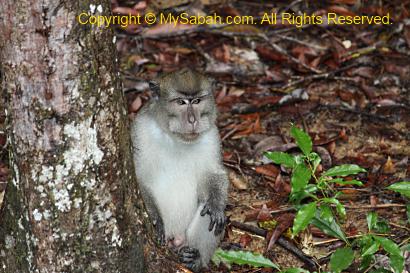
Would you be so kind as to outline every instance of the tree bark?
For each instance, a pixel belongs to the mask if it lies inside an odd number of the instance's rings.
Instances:
[[[10,164],[13,171],[13,180],[8,184],[0,222],[0,272],[145,272],[171,272],[169,263],[158,268],[159,261],[157,248],[151,239],[153,232],[137,188],[131,154],[127,115],[116,64],[115,42],[112,29],[79,24],[76,18],[81,12],[109,15],[110,1],[104,0],[93,6],[89,1],[11,0],[0,0],[0,63],[2,91],[6,93],[11,130],[9,135],[11,142]]]

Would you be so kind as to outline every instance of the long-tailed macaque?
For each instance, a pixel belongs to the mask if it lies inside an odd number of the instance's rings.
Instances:
[[[212,91],[213,87],[211,80],[201,74],[189,69],[182,70],[164,75],[149,84],[155,95],[151,101],[141,109],[132,123],[133,154],[138,182],[150,217],[155,227],[161,242],[167,244],[177,252],[181,262],[194,271],[206,267],[216,248],[223,234],[225,223],[224,211],[227,199],[228,179],[221,160],[221,146],[218,130],[215,124],[217,112],[215,102]]]

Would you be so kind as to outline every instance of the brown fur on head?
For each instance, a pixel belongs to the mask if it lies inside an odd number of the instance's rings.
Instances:
[[[213,81],[209,78],[202,74],[194,70],[188,68],[184,68],[174,72],[163,74],[153,81],[150,82],[150,86],[153,91],[157,93],[158,96],[167,96],[171,91],[175,91],[180,93],[189,94],[194,94],[202,90],[211,90]]]

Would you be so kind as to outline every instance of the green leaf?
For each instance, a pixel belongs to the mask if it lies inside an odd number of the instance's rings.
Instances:
[[[385,219],[380,219],[376,224],[375,228],[374,226],[374,231],[378,232],[379,233],[387,233],[391,231],[390,227],[388,223]]]
[[[375,225],[376,227],[377,220],[378,216],[377,218],[377,213],[373,212],[371,212],[367,215],[366,220],[367,218],[368,229],[369,231],[374,230]]]
[[[348,247],[344,247],[346,248],[340,248],[335,251],[332,255],[330,259],[330,266],[332,270],[338,273],[345,269],[347,269],[351,264],[354,258],[354,253],[352,249]]]
[[[373,238],[378,242],[379,242],[385,251],[392,255],[401,256],[401,251],[397,244],[393,241],[387,238],[374,235],[373,234]]]
[[[362,248],[362,257],[364,256],[368,256],[372,255],[378,251],[380,246],[380,243],[378,242],[373,241],[373,243],[366,248]]]
[[[336,210],[339,215],[343,218],[347,217],[346,216],[346,213],[345,208],[340,202],[338,199],[334,198],[323,198],[322,200],[327,203],[330,203],[336,205]]]
[[[231,250],[229,251],[225,251],[219,248],[218,248],[213,256],[212,261],[217,264],[221,262],[225,263],[230,266],[232,263],[240,265],[250,265],[256,267],[261,267],[274,268],[279,270],[279,267],[270,260],[264,257],[260,254],[255,254],[251,252],[243,251],[235,251]]]
[[[313,171],[311,172],[315,173],[317,168],[321,161],[321,159],[319,155],[317,153],[313,152],[308,156],[309,160],[309,161],[313,162]]]
[[[404,258],[402,254],[400,249],[396,243],[391,240],[387,238],[374,235],[372,237],[378,242],[389,255],[392,268],[393,268],[395,273],[400,273],[403,271],[404,265]]]
[[[280,271],[280,273],[308,273],[310,272],[306,270],[301,268],[290,268],[283,271]]]
[[[345,235],[338,224],[337,224],[335,220],[331,221],[333,222],[328,222],[323,219],[320,218],[320,212],[319,212],[312,218],[311,223],[320,229],[320,230],[329,235],[340,239],[346,242],[347,242],[347,239]]]
[[[360,272],[363,271],[368,268],[374,259],[374,256],[370,256],[372,255],[368,256],[363,256],[363,257],[360,264],[359,268]]]
[[[348,181],[341,178],[336,178],[331,180],[330,180],[327,182],[336,183],[342,185],[356,185],[361,186],[364,184],[360,181],[356,180],[350,180]]]
[[[386,188],[389,189],[393,191],[397,192],[407,197],[408,198],[410,198],[410,181],[403,181],[391,185]]]
[[[310,136],[306,133],[298,128],[294,126],[292,126],[291,130],[291,134],[295,139],[298,146],[307,157],[311,152],[312,150],[312,142]]]
[[[404,257],[401,255],[390,255],[390,264],[393,269],[395,273],[399,273],[403,272],[404,266]]]
[[[408,223],[410,223],[410,204],[407,204],[406,209],[406,211]]]
[[[368,227],[369,231],[375,231],[381,233],[386,233],[390,231],[390,227],[387,221],[383,219],[379,219],[376,213],[374,212],[372,212],[367,215],[367,219]]]
[[[292,174],[291,180],[291,184],[292,192],[298,192],[304,189],[307,185],[311,177],[311,173],[310,169],[306,167],[306,165],[302,163],[297,165],[296,166]]]
[[[320,218],[324,220],[325,221],[330,222],[334,220],[334,217],[331,208],[326,204],[321,204],[320,207]]]
[[[302,191],[295,192],[291,192],[289,199],[291,203],[296,204],[300,204],[300,202],[304,199],[308,197],[312,197],[312,196],[318,189],[316,185],[312,184],[308,184]]]
[[[274,162],[274,163],[283,165],[287,167],[292,168],[296,165],[295,160],[293,156],[287,153],[281,152],[277,152],[273,151],[275,152],[266,152],[265,155],[268,158]]]
[[[303,164],[304,164],[305,160],[305,156],[301,154],[298,154],[294,156],[294,158],[296,165]]]
[[[295,217],[292,229],[292,236],[296,236],[299,232],[303,230],[307,227],[311,220],[314,216],[316,212],[316,202],[312,202],[308,204],[299,209]]]
[[[344,176],[356,174],[362,172],[366,172],[366,170],[357,165],[353,164],[346,164],[344,165],[336,166],[328,170],[324,173],[323,172],[322,176],[332,176],[330,177],[337,176]]]

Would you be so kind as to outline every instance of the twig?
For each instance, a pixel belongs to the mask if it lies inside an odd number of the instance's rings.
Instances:
[[[376,205],[361,205],[357,206],[353,205],[345,205],[345,208],[352,209],[379,209],[395,207],[406,207],[406,205],[402,204],[380,204]]]
[[[324,245],[335,242],[339,241],[343,241],[341,239],[335,238],[331,238],[333,239],[329,239],[318,242],[313,242],[313,245],[316,246]],[[363,237],[365,235],[359,234],[361,235],[357,235],[347,236],[348,239]]]
[[[270,211],[271,214],[275,214],[291,211],[293,211],[297,210],[293,207],[288,207],[286,208],[275,210]]]
[[[313,260],[308,257],[299,249],[290,242],[281,236],[280,236],[277,241],[278,245],[297,256],[300,260],[304,262],[306,266],[310,269],[316,269],[317,265]],[[232,226],[251,233],[264,237],[266,237],[267,233],[267,231],[263,229],[235,221],[231,221],[230,224]]]
[[[333,79],[337,80],[354,81],[354,79],[347,77],[336,77],[335,75],[354,67],[359,65],[356,63],[350,65],[343,67],[342,67],[334,71],[332,71],[325,73],[303,77],[301,79],[294,81],[289,82],[289,83],[282,87],[282,89],[286,89],[290,87],[294,86],[306,81],[310,81],[320,79]]]
[[[342,107],[338,105],[334,105],[320,104],[319,107],[325,108],[331,110],[338,110],[348,112],[362,116],[368,117],[369,118],[378,120],[384,122],[391,122],[391,118],[386,117],[382,116],[382,117],[375,114],[370,113],[361,111],[356,109],[352,109],[344,107]]]
[[[289,54],[281,47],[275,43],[271,42],[267,35],[262,33],[257,35],[258,36],[268,43],[273,49],[289,58],[289,60],[290,60],[295,63],[298,64],[312,72],[317,73],[322,73],[321,71],[312,67],[311,67],[304,63],[300,61],[296,58]]]
[[[322,51],[328,50],[326,49],[328,48],[317,45],[311,44],[312,43],[302,41],[297,39],[293,37],[289,37],[284,35],[279,34],[275,34],[275,36],[279,37],[281,39],[290,41],[295,43],[300,44],[307,47],[316,49]]]
[[[226,139],[231,136],[235,133],[236,133],[237,129],[238,128],[234,128],[231,130],[223,136],[221,140],[222,142]]]
[[[400,225],[392,222],[389,222],[389,225],[399,228],[404,229],[408,231],[410,231],[410,228],[408,228],[405,226]]]
[[[366,273],[369,272],[372,268],[376,266],[378,262],[377,261],[373,263],[362,273]]]

